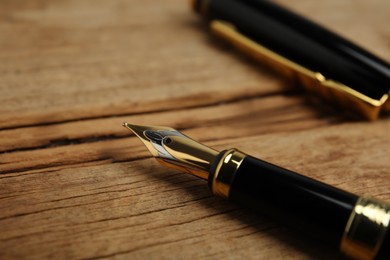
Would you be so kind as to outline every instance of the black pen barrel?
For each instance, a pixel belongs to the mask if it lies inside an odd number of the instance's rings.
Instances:
[[[310,233],[332,245],[338,247],[343,236],[344,230],[353,209],[358,199],[357,196],[339,189],[304,176],[247,155],[237,171],[233,182],[230,189],[229,199],[253,208],[270,216],[287,225]]]
[[[209,184],[214,194],[224,197],[255,210],[299,231],[304,234],[317,238],[349,255],[359,259],[383,259],[389,259],[389,229],[390,205],[375,200],[363,198],[335,187],[261,160],[244,154],[234,149],[221,152],[214,163],[209,176]]]

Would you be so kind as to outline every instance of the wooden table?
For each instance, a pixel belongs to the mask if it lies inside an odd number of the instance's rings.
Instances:
[[[190,11],[187,1],[173,0],[70,0],[66,1],[32,0],[27,1],[3,0],[0,4],[0,252],[0,259],[24,258],[77,259],[121,258],[126,259],[189,259],[200,258],[223,259],[326,259],[339,257],[335,252],[317,242],[296,236],[293,232],[262,216],[213,196],[203,181],[162,167],[151,157],[141,142],[121,126],[122,121],[142,124],[171,126],[217,149],[236,147],[254,155],[355,193],[371,195],[390,202],[390,134],[390,116],[384,116],[377,122],[356,121],[327,106],[310,104],[302,91],[293,89],[276,75],[208,34],[200,18]],[[278,0],[283,4],[327,26],[390,61],[390,0],[366,0],[298,1]]]

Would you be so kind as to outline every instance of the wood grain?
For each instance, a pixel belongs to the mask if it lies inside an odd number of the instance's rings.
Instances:
[[[386,115],[376,122],[360,122],[349,119],[339,111],[322,104],[313,104],[299,89],[295,89],[265,68],[209,35],[200,18],[191,13],[186,2],[175,0],[158,1],[146,0],[56,0],[2,0],[0,7],[0,259],[94,259],[107,258],[130,259],[192,259],[196,258],[227,259],[342,259],[336,252],[317,242],[300,236],[267,218],[213,196],[203,181],[162,167],[152,159],[139,140],[120,126],[123,120],[141,124],[172,126],[218,150],[236,147],[248,153],[357,194],[373,196],[390,202],[389,148],[390,144],[390,118]],[[345,36],[389,61],[390,30],[388,26],[390,11],[390,1],[336,0],[323,2],[279,0],[279,2]]]

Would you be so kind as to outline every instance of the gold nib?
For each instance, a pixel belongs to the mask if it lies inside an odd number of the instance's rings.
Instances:
[[[210,166],[217,156],[218,152],[191,139],[175,129],[167,127],[153,126],[145,126],[123,123],[123,126],[130,130],[141,140],[156,159],[162,164],[168,167],[187,172],[203,179],[207,179],[210,170]]]
[[[144,144],[152,154],[156,158],[160,157],[158,151],[160,150],[155,148],[157,147],[153,145],[148,137],[148,133],[153,134],[153,132],[164,131],[162,130],[169,131],[176,131],[175,129],[166,127],[146,126],[130,124],[125,122],[122,125],[133,132]],[[154,139],[158,138],[157,137],[156,135]],[[162,136],[160,139],[162,140]]]

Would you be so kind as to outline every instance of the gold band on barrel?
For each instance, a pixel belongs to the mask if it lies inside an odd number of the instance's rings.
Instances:
[[[390,205],[374,199],[362,197],[358,200],[346,226],[344,234],[340,246],[340,250],[347,255],[357,259],[374,259],[380,248],[390,223]]]
[[[227,151],[219,162],[215,171],[212,183],[212,190],[214,194],[225,198],[229,198],[230,188],[232,183],[235,175],[246,155],[243,153],[235,149],[231,149]]]

